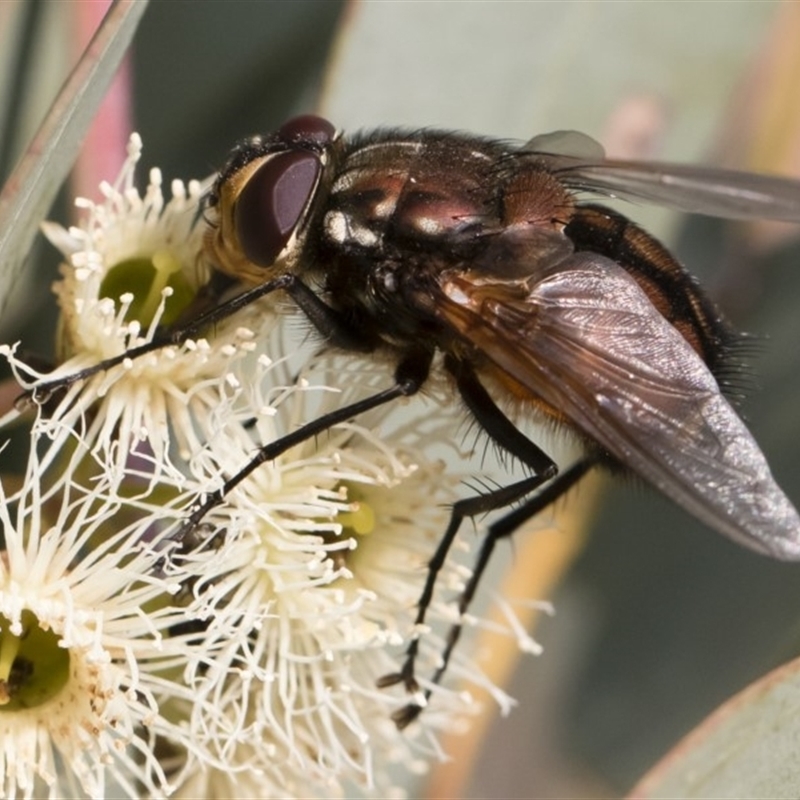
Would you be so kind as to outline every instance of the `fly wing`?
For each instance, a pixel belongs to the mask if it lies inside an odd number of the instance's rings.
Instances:
[[[445,296],[438,305],[441,321],[474,346],[500,370],[560,412],[616,458],[706,524],[753,549],[783,559],[800,559],[800,516],[774,480],[759,447],[727,400],[702,360],[677,331],[661,316],[635,281],[615,262],[593,253],[577,253],[543,275],[516,286],[462,273],[443,276],[441,286]]]
[[[769,219],[800,223],[800,181],[773,176],[703,166],[605,159],[601,146],[589,137],[574,131],[558,131],[535,137],[518,152],[520,156],[533,156],[542,161],[571,189],[630,199],[643,200],[687,212],[734,219]]]
[[[707,167],[649,162],[631,162],[608,160],[598,164],[588,163],[562,166],[557,173],[567,185],[578,190],[598,192],[607,195],[644,200],[687,212],[732,219],[768,219],[791,222],[800,222],[800,181],[773,176]]]

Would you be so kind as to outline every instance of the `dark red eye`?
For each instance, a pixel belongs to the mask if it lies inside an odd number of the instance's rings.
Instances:
[[[316,154],[306,151],[275,154],[255,171],[239,195],[235,211],[235,223],[238,236],[243,252],[250,261],[261,266],[271,266],[285,247],[301,220],[303,213],[315,189],[321,168],[321,164]]]
[[[306,143],[310,145],[324,146],[334,139],[336,131],[333,125],[325,119],[314,115],[302,115],[288,121],[277,131],[277,137],[288,144]]]

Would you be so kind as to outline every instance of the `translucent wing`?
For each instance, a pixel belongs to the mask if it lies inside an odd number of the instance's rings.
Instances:
[[[542,277],[516,284],[470,280],[464,273],[448,276],[440,284],[446,296],[437,304],[442,322],[479,349],[499,371],[560,412],[581,431],[707,525],[753,549],[783,559],[800,559],[800,516],[773,478],[762,452],[695,351],[656,310],[636,282],[618,264],[594,253],[574,253]]]
[[[600,145],[588,136],[572,131],[559,131],[535,137],[522,148],[520,155],[535,154],[571,189],[651,202],[687,212],[734,219],[767,219],[800,222],[800,181],[780,177],[701,166],[605,159]]]
[[[590,136],[574,130],[561,130],[543,134],[537,135],[526,143],[523,150],[552,155],[560,155],[597,162],[605,160],[606,154],[602,145]]]

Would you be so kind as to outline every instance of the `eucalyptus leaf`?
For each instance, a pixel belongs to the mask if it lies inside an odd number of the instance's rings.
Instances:
[[[796,798],[800,795],[800,760],[797,756],[800,743],[800,658],[781,667],[757,681],[725,703],[695,729],[647,775],[629,795],[630,800],[651,800],[657,798]]]
[[[80,60],[64,84],[43,122],[0,194],[0,315],[24,263],[37,229],[72,166],[86,132],[128,47],[147,4],[147,0],[115,0]]]

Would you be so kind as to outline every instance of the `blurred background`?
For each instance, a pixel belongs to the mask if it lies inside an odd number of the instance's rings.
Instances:
[[[381,125],[440,126],[523,140],[554,129],[578,129],[602,141],[611,155],[710,163],[800,176],[800,4],[790,2],[636,3],[402,2],[249,2],[206,0],[202,3],[153,2],[143,17],[126,70],[133,101],[130,117],[121,121],[120,159],[130,125],[144,137],[144,165],[159,165],[167,178],[205,177],[217,168],[236,139],[277,127],[291,114],[318,109],[344,130]],[[436,797],[596,797],[623,794],[666,750],[727,697],[799,651],[800,567],[769,562],[708,531],[659,496],[633,484],[603,482],[598,494],[578,495],[592,532],[549,598],[536,595],[539,583],[529,579],[534,599],[551,599],[557,610],[535,632],[545,648],[543,656],[521,658],[508,690],[520,703],[508,718],[490,721],[473,762],[471,746],[447,743],[456,760],[414,791]],[[800,500],[800,252],[797,228],[691,219],[628,204],[623,212],[658,233],[711,290],[737,328],[753,333],[748,348],[753,387],[741,409],[780,483],[797,504]],[[4,178],[77,56],[98,3],[65,0],[0,2],[0,174]],[[0,322],[2,342],[22,338],[28,348],[46,354],[53,336],[43,321],[58,257],[46,247],[38,245],[10,310]],[[534,568],[535,548],[522,550],[522,537],[506,547],[496,570]],[[51,215],[68,221],[67,189]]]

